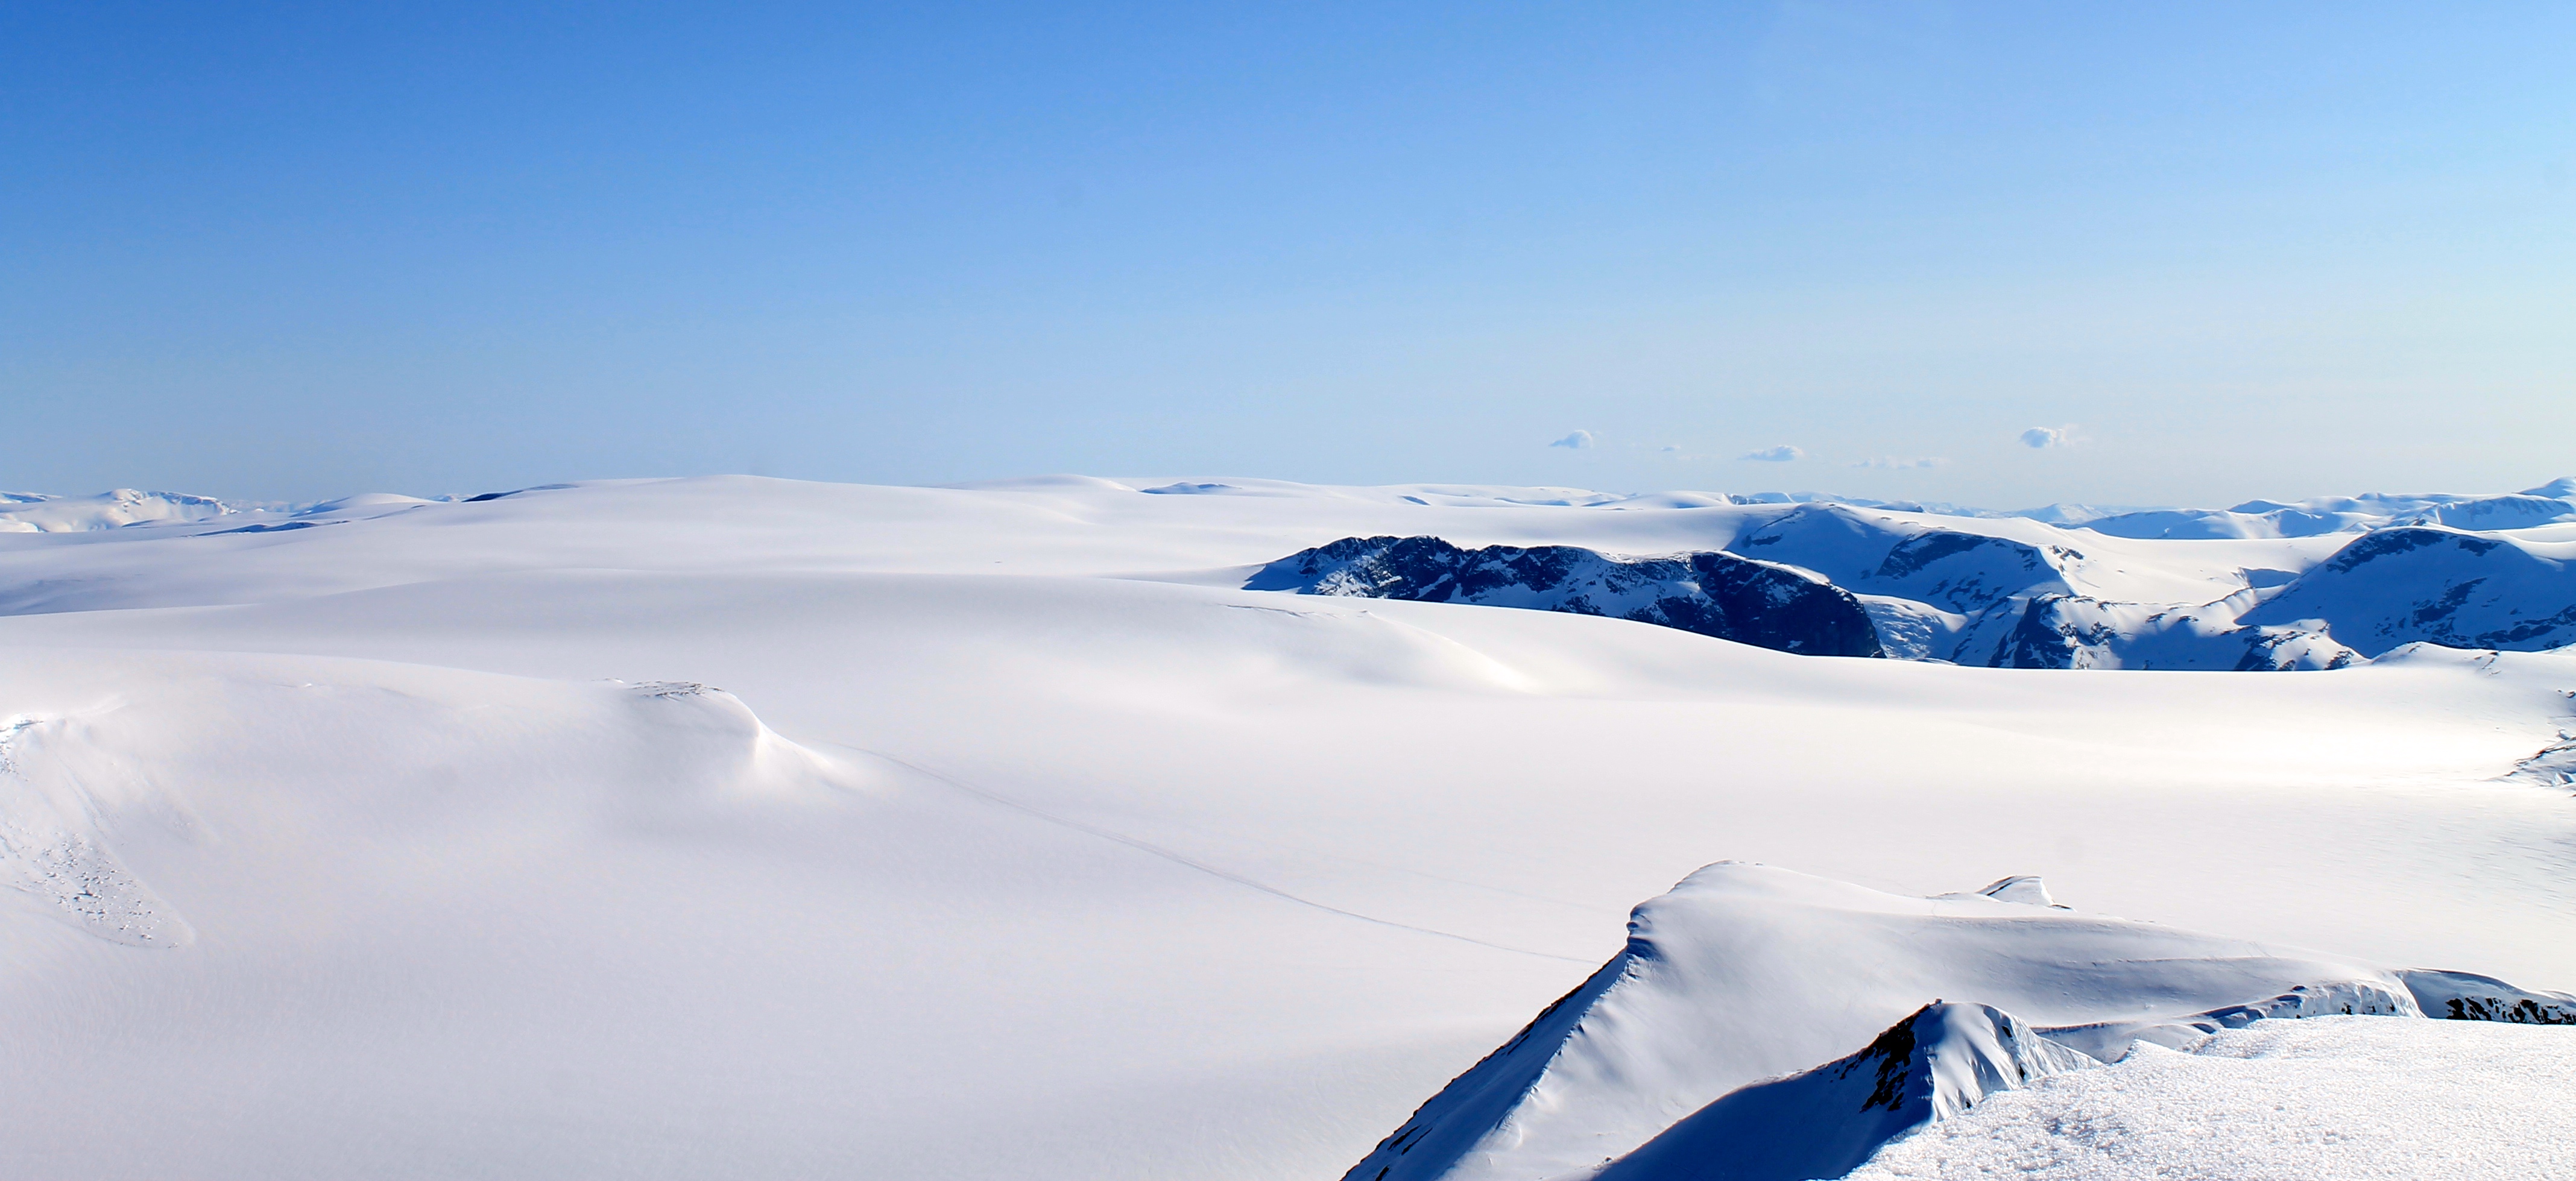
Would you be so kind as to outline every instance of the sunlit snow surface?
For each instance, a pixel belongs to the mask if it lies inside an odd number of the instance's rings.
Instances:
[[[2030,873],[2083,912],[2563,990],[2576,980],[2576,809],[2542,753],[2576,729],[2576,657],[2404,648],[2351,671],[2292,674],[2046,672],[1785,655],[1616,618],[1239,590],[1259,565],[1342,537],[1394,535],[1649,555],[1724,545],[1752,509],[1681,496],[1618,502],[1555,489],[1313,489],[1251,481],[1058,477],[963,489],[877,488],[732,478],[602,483],[457,503],[363,496],[337,505],[0,535],[0,725],[11,727],[0,939],[0,1175],[39,1177],[566,1177],[1317,1178],[1339,1176],[1422,1102],[1620,951],[1628,909],[1713,861],[1740,858],[1917,899]],[[2100,540],[2085,570],[2140,598],[2228,595],[2254,570],[2307,570],[2345,537]],[[1144,495],[1180,482],[1232,484],[1249,494]],[[1960,519],[2005,534],[2045,525]]]
[[[2558,1181],[2576,1172],[2576,1028],[2330,1016],[2225,1030],[2191,1053],[2145,1045],[2113,1066],[2046,1077],[2021,1090],[1995,1094],[1964,1114],[1891,1144],[1851,1176],[1856,1181],[1951,1181],[2007,1177],[2052,1181],[2159,1181],[2179,1177],[2266,1181]]]

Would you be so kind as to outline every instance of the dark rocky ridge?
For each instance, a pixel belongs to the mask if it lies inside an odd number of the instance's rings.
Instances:
[[[2454,648],[2532,651],[2576,643],[2576,566],[2563,543],[2405,523],[2369,531],[2303,573],[2248,569],[2243,589],[2206,603],[2123,602],[2090,594],[2100,562],[2074,546],[1934,528],[1837,505],[1804,505],[1733,538],[1722,551],[1627,559],[1576,546],[1462,548],[1438,537],[1353,537],[1301,552],[1266,566],[1245,585],[1250,589],[1491,605],[1613,616],[1798,654],[1878,656],[2024,669],[2323,670],[2362,664],[2410,642]]]
[[[1269,564],[1245,583],[1246,589],[1517,607],[1623,618],[1795,654],[1882,657],[1876,629],[1856,598],[1819,576],[1797,568],[1714,551],[1658,558],[1620,559],[1572,546],[1462,548],[1436,537],[1346,538]]]

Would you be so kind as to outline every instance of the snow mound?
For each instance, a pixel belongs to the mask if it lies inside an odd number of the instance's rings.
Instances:
[[[2326,1017],[2302,1021],[2269,1021],[2219,1034],[2188,1053],[2148,1046],[2115,1065],[2043,1078],[2027,1089],[1997,1095],[1957,1118],[1933,1123],[1891,1144],[1850,1176],[1855,1181],[1942,1181],[2008,1177],[2032,1181],[2161,1181],[2168,1178],[2223,1178],[2240,1181],[2548,1181],[2576,1174],[2576,1038],[2567,1030],[2449,1022]]]
[[[2041,877],[2033,875],[2016,875],[2001,879],[1978,891],[1979,895],[2003,901],[2063,909],[2071,909],[2056,903]]]
[[[1894,1025],[1852,1056],[1788,1077],[1741,1088],[1699,1110],[1602,1171],[1597,1181],[1800,1181],[1844,1176],[1888,1141],[1928,1123],[1954,1118],[1990,1095],[2023,1087],[2041,1078],[2098,1065],[2094,1059],[2041,1037],[2011,1015],[1985,1005],[1933,1003]]]
[[[0,882],[40,902],[55,917],[110,942],[141,947],[177,947],[193,942],[194,932],[185,920],[122,865],[96,828],[97,807],[77,782],[37,774],[33,748],[59,726],[59,720],[20,714],[0,719]]]
[[[686,794],[702,798],[750,797],[823,798],[847,791],[872,791],[888,777],[850,759],[824,754],[777,734],[734,694],[701,683],[685,681],[609,682],[625,690],[671,783],[682,785]]]
[[[2100,1044],[2116,1023],[2143,1030],[2289,1009],[2417,1014],[2405,985],[2385,970],[2347,960],[1983,895],[1905,897],[1757,864],[1724,862],[1703,868],[1633,913],[1628,944],[1614,959],[1427,1102],[1346,1175],[1349,1181],[1536,1181],[1598,1168],[1736,1088],[1836,1059],[1936,998],[1992,1006],[2032,1023],[2053,1040],[2067,1027]]]
[[[1615,617],[1806,655],[1880,656],[1870,617],[1854,597],[1806,570],[1712,552],[1660,558],[1623,559],[1571,546],[1460,548],[1436,537],[1348,538],[1265,565],[1243,584],[1247,590],[1289,590],[1309,594],[1464,603]]]

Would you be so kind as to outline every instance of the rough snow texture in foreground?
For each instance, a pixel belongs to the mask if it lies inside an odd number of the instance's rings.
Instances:
[[[2035,1181],[2162,1181],[2173,1178],[2222,1178],[2235,1181],[2561,1181],[2576,1172],[2576,1030],[2540,1026],[2362,1017],[2319,1017],[2223,1031],[2193,1053],[2142,1045],[2119,1064],[2046,1078],[2024,1090],[1992,1096],[1971,1111],[1890,1145],[1850,1177],[1857,1181],[1927,1181],[2010,1176]]]

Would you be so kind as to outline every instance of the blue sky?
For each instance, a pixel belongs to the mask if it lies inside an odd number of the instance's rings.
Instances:
[[[2576,468],[2576,7],[2528,6],[1914,4],[1055,6],[239,6],[24,3],[0,11],[0,389],[11,427],[0,486],[71,493],[134,485],[260,498],[477,490],[567,479],[735,471],[832,480],[931,482],[1042,472],[1838,491],[1992,504],[2217,502],[2382,488],[2509,489]]]

